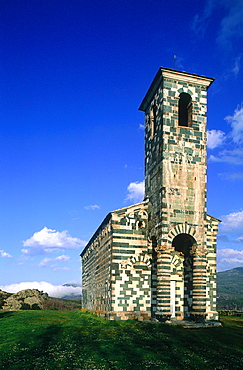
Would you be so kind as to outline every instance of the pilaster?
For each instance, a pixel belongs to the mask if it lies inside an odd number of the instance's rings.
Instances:
[[[171,260],[171,256],[168,250],[159,245],[156,249],[157,255],[157,309],[156,316],[159,315],[165,318],[170,317],[170,278]]]
[[[191,319],[198,321],[204,321],[206,317],[206,269],[207,259],[205,254],[199,254],[196,252],[193,256],[193,275],[192,277],[193,281],[192,302],[192,310]]]

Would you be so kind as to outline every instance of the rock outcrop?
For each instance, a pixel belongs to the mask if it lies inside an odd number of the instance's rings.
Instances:
[[[48,298],[48,294],[43,292],[36,289],[26,289],[14,294],[7,293],[0,290],[0,309],[5,310],[11,311],[20,310],[39,310],[44,309],[45,302]]]

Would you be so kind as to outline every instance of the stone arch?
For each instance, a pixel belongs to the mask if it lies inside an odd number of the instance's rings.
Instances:
[[[189,88],[186,87],[178,89],[178,91],[176,93],[176,98],[180,99],[179,98],[180,94],[182,93],[186,93],[190,95],[191,95],[192,98],[193,94],[193,93]]]
[[[169,231],[168,236],[168,243],[171,243],[171,245],[173,240],[177,235],[182,234],[187,234],[191,236],[196,240],[197,244],[197,245],[201,244],[201,237],[196,228],[192,226],[187,224],[188,223],[184,223],[182,224],[178,224],[173,228]]]
[[[127,262],[127,266],[131,267],[135,264],[140,262],[145,263],[149,268],[151,265],[151,257],[150,259],[149,255],[145,254],[143,255],[138,255],[131,257],[128,263]]]
[[[143,219],[145,216],[146,220],[148,218],[148,214],[146,210],[142,210],[138,212],[138,216],[142,217]]]
[[[127,217],[131,219],[134,219],[135,217],[134,211],[127,213],[126,216]]]

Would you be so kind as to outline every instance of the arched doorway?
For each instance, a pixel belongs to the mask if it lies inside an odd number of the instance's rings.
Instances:
[[[192,250],[196,243],[196,241],[191,235],[184,233],[177,235],[174,239],[172,243],[172,247],[173,247],[175,251],[182,253],[184,257],[183,267],[184,293],[183,301],[184,299],[184,319],[190,319],[191,314],[192,310],[192,300],[193,278],[193,265]]]

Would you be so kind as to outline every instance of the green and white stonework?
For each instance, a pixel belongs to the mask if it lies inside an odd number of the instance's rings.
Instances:
[[[126,319],[131,318],[146,319],[156,317],[162,319],[210,320],[219,318],[216,311],[216,240],[219,220],[206,214],[206,146],[207,142],[206,129],[207,91],[213,79],[197,75],[164,68],[160,68],[153,81],[139,109],[145,112],[145,201],[138,204],[111,212],[102,223],[81,254],[83,267],[83,307],[104,315],[110,319]]]
[[[92,311],[103,314],[110,319],[120,319],[137,318],[141,319],[150,317],[151,303],[151,265],[152,249],[148,246],[147,237],[147,202],[143,202],[132,206],[120,209],[110,213],[103,222],[89,242],[82,254],[83,274],[82,282],[83,296],[83,307]]]

